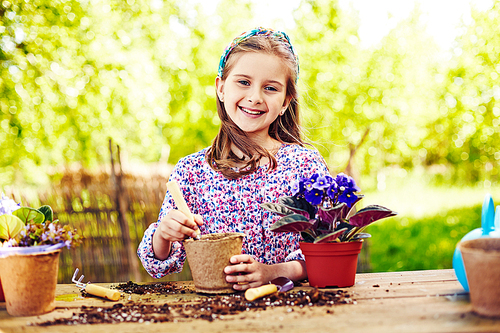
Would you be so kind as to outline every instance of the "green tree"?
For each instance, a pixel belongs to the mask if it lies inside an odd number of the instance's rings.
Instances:
[[[80,24],[81,9],[76,2],[72,5],[62,1],[55,1],[49,6],[41,2],[5,1],[0,4],[1,25],[0,72],[0,118],[2,150],[0,156],[1,178],[11,180],[15,174],[20,175],[16,170],[24,170],[25,177],[36,177],[35,167],[48,163],[57,163],[63,154],[62,149],[70,144],[67,140],[68,129],[65,125],[73,120],[65,116],[64,109],[70,100],[65,93],[69,83],[77,82],[79,78],[73,67],[66,67],[65,64],[73,63],[74,51],[79,48],[77,41],[72,37]]]
[[[222,0],[216,13],[207,16],[199,6],[193,6],[191,2],[172,2],[141,0],[115,1],[37,0],[32,2],[21,1],[5,2],[0,5],[2,18],[0,101],[0,117],[2,152],[0,159],[1,184],[40,182],[48,167],[63,166],[77,162],[88,168],[108,161],[107,141],[111,138],[123,147],[129,160],[145,162],[163,160],[174,163],[181,157],[207,146],[216,134],[219,122],[215,108],[215,94],[214,81],[221,52],[235,33],[248,29],[248,14],[252,10],[248,1]]]
[[[377,172],[385,167],[393,165],[408,169],[421,164],[426,155],[427,144],[423,140],[427,134],[426,127],[427,123],[435,118],[436,103],[434,74],[437,63],[438,47],[431,37],[425,33],[425,27],[420,19],[421,13],[417,6],[408,18],[399,23],[381,42],[379,46],[366,54],[366,64],[364,68],[365,75],[358,86],[360,93],[359,101],[355,104],[354,109],[358,108],[356,119],[361,123],[370,127],[370,134],[366,144],[361,148],[362,162],[362,172],[375,178]]]
[[[298,11],[297,18],[301,63],[303,70],[301,78],[307,91],[304,103],[306,108],[306,125],[309,129],[309,136],[318,146],[336,172],[346,169],[354,176],[368,175],[375,180],[378,171],[389,165],[398,165],[408,168],[420,163],[419,155],[427,117],[433,113],[432,84],[428,84],[435,64],[430,56],[436,53],[437,47],[425,33],[419,19],[420,13],[418,7],[410,17],[402,22],[385,37],[377,47],[361,49],[358,42],[356,18],[338,9],[334,0],[318,1],[304,1]]]
[[[2,151],[0,155],[0,185],[42,182],[48,169],[77,162],[86,167],[94,167],[108,160],[108,137],[121,145],[129,161],[153,162],[160,160],[175,163],[179,158],[209,145],[218,130],[219,120],[216,112],[214,80],[221,51],[235,35],[249,28],[255,15],[250,1],[221,0],[216,11],[208,14],[190,1],[130,0],[37,0],[31,1],[13,0],[0,3],[0,139]],[[465,181],[498,180],[499,94],[498,84],[500,37],[495,25],[500,12],[498,1],[488,12],[474,12],[474,22],[457,44],[453,58],[435,60],[436,46],[425,33],[418,8],[386,36],[377,47],[361,49],[357,33],[359,22],[355,13],[340,10],[336,0],[302,0],[294,15],[296,28],[288,31],[298,52],[301,69],[299,82],[306,135],[325,157],[333,172],[347,170],[359,179],[362,175],[368,186],[373,185],[378,173],[391,166],[409,169],[417,165],[436,166]]]
[[[438,118],[428,124],[429,132],[424,141],[431,142],[426,164],[441,164],[449,170],[448,177],[442,177],[446,181],[458,180],[470,183],[485,180],[493,183],[499,180],[500,140],[500,88],[499,84],[500,62],[500,33],[497,26],[500,18],[500,4],[497,0],[489,11],[472,11],[473,22],[465,28],[465,32],[456,42],[453,54],[441,76],[441,84],[438,93]]]
[[[353,111],[350,106],[357,93],[352,83],[360,79],[361,71],[358,66],[357,60],[361,57],[358,46],[357,27],[349,17],[343,16],[337,5],[337,1],[328,0],[314,1],[302,1],[294,15],[297,26],[294,32],[294,41],[299,54],[300,68],[300,75],[299,82],[302,99],[302,110],[306,135],[322,153],[328,163],[338,169],[344,167],[347,160],[345,156],[339,157],[339,153],[345,155],[349,138],[354,145],[362,138],[362,130],[358,133],[353,122],[347,120],[352,117]],[[349,132],[347,136],[341,133],[344,127]]]

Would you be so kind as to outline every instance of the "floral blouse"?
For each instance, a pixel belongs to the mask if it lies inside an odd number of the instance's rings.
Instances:
[[[260,204],[267,202],[276,202],[279,197],[290,196],[292,185],[302,177],[310,177],[313,173],[328,174],[326,165],[322,157],[316,150],[292,144],[283,144],[276,154],[277,168],[268,172],[267,165],[261,166],[253,173],[234,180],[227,179],[219,172],[214,171],[204,159],[207,148],[181,159],[173,169],[170,179],[178,182],[191,212],[202,216],[204,223],[200,228],[201,234],[235,232],[245,233],[242,254],[249,254],[257,261],[267,264],[273,264],[295,260],[305,260],[299,248],[300,235],[293,233],[274,233],[268,229],[280,216],[261,209]],[[152,277],[159,278],[168,274],[181,272],[186,256],[182,242],[173,242],[170,256],[164,260],[156,259],[152,248],[152,237],[161,219],[167,212],[176,207],[170,194],[167,192],[159,214],[158,221],[151,224],[145,232],[137,252],[144,267]]]

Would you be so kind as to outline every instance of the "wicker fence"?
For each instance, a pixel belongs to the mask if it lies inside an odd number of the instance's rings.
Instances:
[[[35,196],[15,192],[6,194],[25,205],[36,207],[42,204],[50,205],[53,209],[56,217],[64,224],[68,224],[78,229],[84,237],[83,244],[73,249],[64,249],[61,254],[59,276],[58,280],[62,283],[69,283],[76,267],[85,275],[85,281],[100,282],[133,281],[150,281],[154,280],[144,271],[135,253],[145,230],[152,222],[156,221],[166,189],[167,175],[149,174],[144,177],[136,175],[104,172],[90,174],[84,168],[74,171],[67,171],[61,179],[54,182],[52,188]],[[190,279],[190,273],[188,268],[181,273],[170,276],[164,280],[183,280]]]

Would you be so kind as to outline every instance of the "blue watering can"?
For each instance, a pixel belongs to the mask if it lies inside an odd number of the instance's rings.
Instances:
[[[487,194],[485,197],[482,208],[481,227],[473,230],[466,234],[461,240],[462,241],[480,238],[483,237],[500,237],[500,205],[497,209],[496,215],[493,201],[491,195]],[[465,290],[465,291],[469,291],[469,287],[461,253],[457,246],[453,256],[453,267],[458,280]]]

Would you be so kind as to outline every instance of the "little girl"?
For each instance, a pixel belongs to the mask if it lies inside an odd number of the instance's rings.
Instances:
[[[232,232],[240,232],[246,234],[241,255],[233,256],[225,269],[226,279],[236,291],[259,286],[279,276],[284,276],[294,280],[306,279],[307,275],[304,259],[298,244],[300,236],[293,233],[273,233],[268,228],[280,217],[261,209],[260,204],[266,202],[276,202],[279,197],[292,195],[292,185],[301,177],[309,177],[314,173],[329,174],[322,157],[317,151],[304,146],[299,125],[299,108],[297,100],[298,59],[287,35],[279,31],[257,28],[239,36],[227,47],[220,60],[218,75],[216,79],[217,108],[221,123],[220,130],[210,147],[181,159],[174,168],[169,180],[178,181],[189,207],[195,216],[195,224],[175,208],[171,195],[167,192],[157,221],[146,230],[138,250],[138,254],[146,270],[155,278],[181,271],[186,257],[182,241],[188,237],[195,237],[198,228],[202,234]]]

